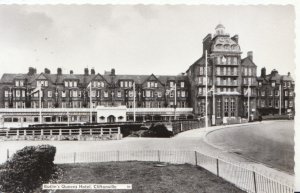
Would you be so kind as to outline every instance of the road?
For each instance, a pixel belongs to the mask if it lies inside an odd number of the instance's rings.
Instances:
[[[255,161],[261,162],[265,164],[273,167],[290,173],[294,173],[294,121],[273,121],[269,122],[267,121],[261,124],[251,125],[247,125],[240,127],[235,127],[217,130],[208,134],[206,138],[208,142],[224,150],[238,154]]]

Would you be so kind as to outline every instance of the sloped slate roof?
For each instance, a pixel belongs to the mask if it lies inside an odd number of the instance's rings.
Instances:
[[[256,64],[248,57],[245,58],[241,60],[241,65],[244,66],[256,66]]]
[[[44,76],[49,80],[54,83],[58,84],[62,84],[64,80],[69,79],[74,79],[79,80],[79,84],[87,84],[97,76],[99,75],[99,76],[103,77],[103,79],[109,83],[111,83],[112,79],[112,75],[102,75],[98,74],[92,75],[88,75],[86,76],[82,74],[64,74],[60,75],[54,74],[45,74],[43,73]],[[34,74],[34,75],[30,76],[27,74],[18,74],[4,73],[0,81],[0,83],[13,83],[14,79],[18,78],[21,79],[27,79],[30,84],[32,82],[42,74]],[[113,80],[115,85],[119,80],[132,80],[136,82],[137,84],[141,84],[148,79],[151,75],[115,75]],[[170,75],[154,75],[162,84],[166,84],[169,80],[187,80],[187,76],[183,75],[172,76]]]

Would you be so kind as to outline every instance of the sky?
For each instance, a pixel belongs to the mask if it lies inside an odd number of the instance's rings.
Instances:
[[[85,68],[94,69],[101,74],[115,67],[117,74],[140,74],[175,75],[186,71],[190,65],[202,56],[202,40],[209,33],[214,33],[215,27],[220,23],[224,24],[226,32],[232,36],[238,33],[240,46],[245,57],[248,51],[253,51],[253,57],[259,76],[261,67],[267,67],[267,73],[276,68],[281,75],[290,72],[295,76],[295,37],[294,26],[295,18],[294,7],[290,5],[260,5],[244,6],[229,5],[225,6],[219,5],[38,5],[0,5],[0,75],[4,73],[26,73],[29,67],[36,67],[38,72],[43,72],[45,68],[49,68],[52,73],[56,73],[58,67],[62,68],[64,74],[72,70],[76,73],[83,73]]]

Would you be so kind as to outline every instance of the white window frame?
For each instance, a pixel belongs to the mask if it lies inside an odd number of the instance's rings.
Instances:
[[[47,94],[48,98],[52,98],[52,91],[47,91]]]

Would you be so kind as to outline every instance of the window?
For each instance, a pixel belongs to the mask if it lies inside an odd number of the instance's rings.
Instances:
[[[73,97],[78,97],[78,93],[77,90],[73,90]]]
[[[290,92],[286,91],[285,92],[285,96],[288,96],[288,93]]]
[[[199,69],[199,75],[204,75],[204,71],[203,73],[204,69],[205,68],[201,67]]]
[[[128,82],[126,80],[124,83],[124,87],[128,87]]]
[[[198,89],[198,95],[202,95],[203,93],[203,89],[204,88],[200,87]]]
[[[77,87],[77,81],[74,81],[74,87]]]
[[[221,99],[217,99],[217,117],[221,117]]]
[[[237,65],[237,58],[235,57],[233,57],[233,64],[236,65]]]
[[[120,87],[124,87],[123,81],[120,81]]]
[[[261,107],[265,107],[265,100],[261,100]]]
[[[279,90],[275,90],[275,95],[278,96],[279,96]]]
[[[92,93],[92,97],[96,97],[96,91],[94,90],[92,90],[91,95]]]
[[[247,76],[248,76],[248,68],[244,68],[244,75]]]
[[[171,81],[170,83],[170,87],[174,87],[174,82]]]
[[[291,82],[287,82],[287,87],[290,88],[291,86]]]
[[[224,112],[224,116],[227,117],[228,117],[229,106],[228,102],[229,104],[228,99],[228,98],[225,99]]]
[[[186,95],[185,91],[181,91],[181,97],[186,97]]]
[[[67,81],[65,81],[65,87],[69,87],[69,82]]]
[[[147,90],[146,93],[146,97],[151,97],[151,91]]]
[[[162,92],[158,91],[160,92],[157,92],[157,97],[162,97]]]
[[[181,82],[181,88],[184,88],[184,82]]]
[[[275,81],[272,82],[272,87],[275,87]]]
[[[15,86],[18,87],[19,85],[19,81],[17,81],[19,80],[15,81]]]
[[[129,97],[133,97],[133,91],[129,91]]]
[[[258,84],[261,88],[262,85],[262,82],[260,81],[259,80]]]
[[[48,81],[46,80],[37,80],[37,86],[48,87]]]
[[[121,91],[118,91],[117,93],[117,97],[121,97]]]
[[[16,97],[20,97],[20,90],[16,90]]]
[[[271,89],[269,92],[269,96],[273,96],[273,91]]]
[[[273,103],[273,100],[269,100],[269,107],[272,107]]]
[[[108,91],[104,91],[104,97],[108,97]]]
[[[49,91],[47,92],[48,98],[52,98],[52,91]]]
[[[289,93],[289,96],[293,96],[293,92],[291,90]]]
[[[4,97],[7,97],[5,98],[9,97],[9,92],[10,91],[6,90],[4,92]]]
[[[275,100],[275,108],[279,108],[279,100]]]
[[[235,108],[236,110],[235,105],[235,99],[231,99],[231,116],[235,116]]]
[[[288,108],[288,100],[285,100],[285,108]]]
[[[61,91],[63,92],[61,93],[63,98],[66,97],[66,92],[65,91]]]
[[[289,107],[293,107],[293,101],[291,99],[289,102]]]

